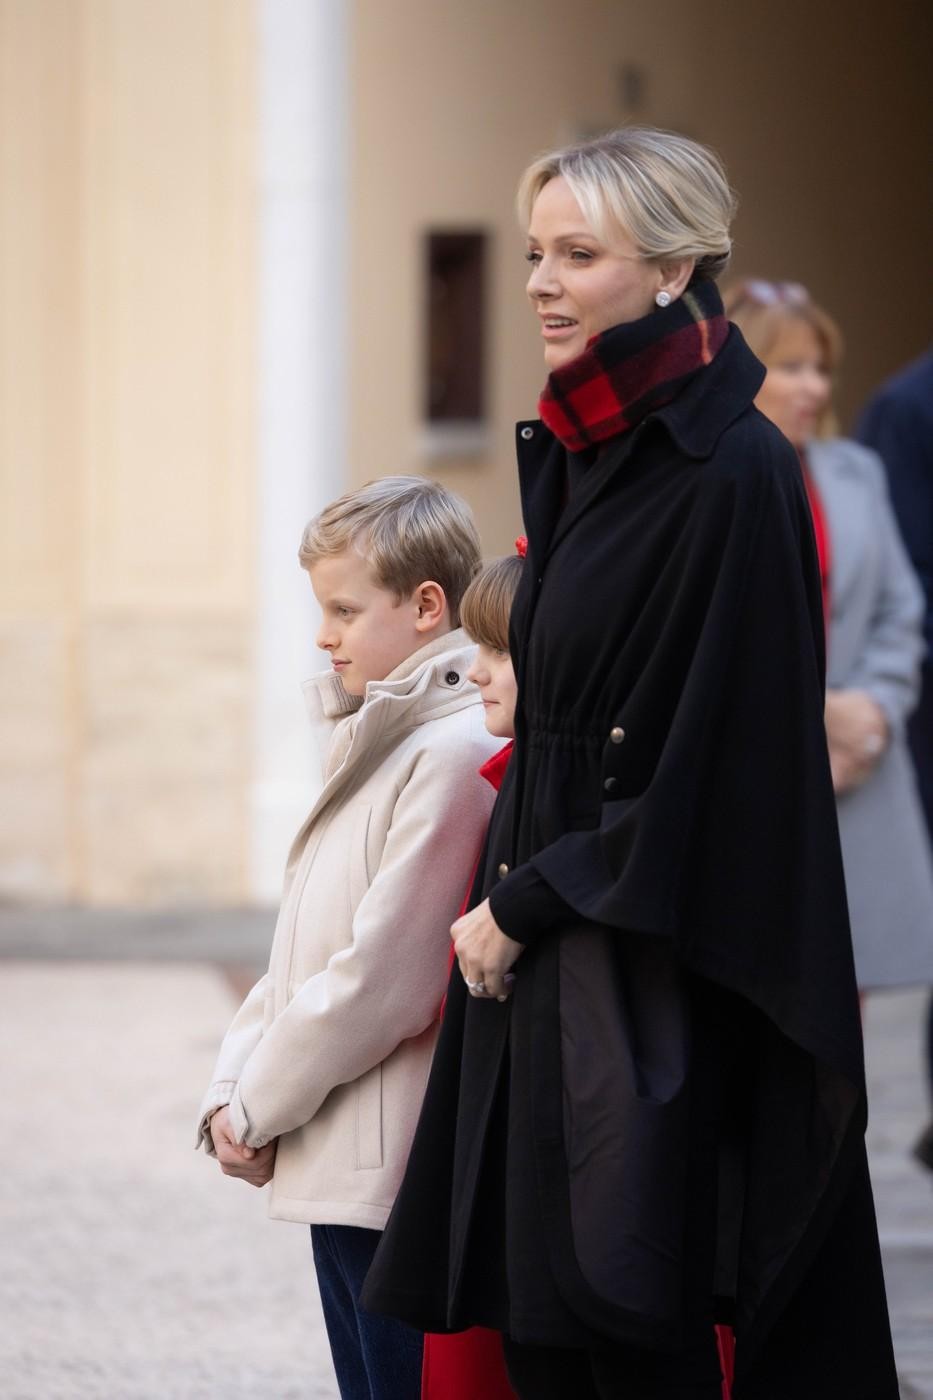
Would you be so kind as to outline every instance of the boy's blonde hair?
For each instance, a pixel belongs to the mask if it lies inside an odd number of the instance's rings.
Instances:
[[[516,554],[491,560],[472,581],[461,602],[462,625],[474,642],[502,651],[509,650],[509,620],[512,606],[521,576],[523,559]]]
[[[434,581],[443,587],[453,625],[459,625],[461,599],[481,564],[480,541],[471,510],[464,500],[438,483],[418,476],[392,476],[374,480],[334,501],[305,526],[299,550],[299,563],[306,570],[321,559],[354,550],[369,563],[378,586],[392,592],[400,602],[422,582]]]

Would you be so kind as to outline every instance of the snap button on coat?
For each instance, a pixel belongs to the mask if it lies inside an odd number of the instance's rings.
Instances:
[[[617,726],[612,728],[609,735],[610,741],[614,744],[621,744],[625,737],[625,730]]]
[[[527,426],[521,429],[521,436],[525,441],[530,440],[533,436],[533,429]]]
[[[459,684],[460,678],[459,673],[453,670],[451,670],[446,673],[445,680],[448,685],[453,686]]]
[[[606,778],[603,784],[604,789],[608,792],[612,791],[617,785],[618,780],[614,777],[611,776]]]
[[[504,862],[498,865],[498,874],[500,878],[503,878],[509,874],[510,867]]]

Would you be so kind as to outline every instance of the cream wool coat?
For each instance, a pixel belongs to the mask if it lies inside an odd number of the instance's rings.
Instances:
[[[322,789],[291,849],[268,971],[248,995],[227,1032],[201,1112],[199,1142],[213,1152],[207,1121],[215,1108],[228,1103],[237,1140],[258,1148],[279,1138],[269,1212],[274,1218],[382,1229],[401,1181],[426,1084],[447,977],[450,925],[457,916],[479,852],[495,793],[476,771],[501,744],[487,733],[477,689],[465,679],[474,650],[461,630],[429,643],[382,682],[370,683],[360,709],[333,672],[313,678],[304,686],[312,722],[325,750]]]

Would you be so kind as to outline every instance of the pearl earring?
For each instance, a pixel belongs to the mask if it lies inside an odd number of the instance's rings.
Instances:
[[[664,308],[671,304],[672,298],[670,293],[666,290],[660,290],[656,295],[655,299],[656,303],[659,307]]]

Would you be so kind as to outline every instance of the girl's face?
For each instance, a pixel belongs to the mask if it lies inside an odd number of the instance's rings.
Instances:
[[[581,355],[590,339],[610,327],[642,318],[654,309],[656,295],[665,281],[659,265],[641,258],[632,239],[620,231],[609,249],[592,231],[576,199],[563,177],[554,177],[542,189],[534,203],[528,237],[527,257],[532,266],[526,290],[539,318],[545,346],[544,359],[550,371]]]
[[[479,688],[485,711],[485,721],[487,729],[492,735],[506,739],[514,737],[514,718],[517,695],[517,684],[509,652],[479,643],[475,659],[466,675]]]
[[[815,330],[803,319],[790,319],[782,326],[777,338],[764,361],[767,371],[766,379],[756,399],[756,405],[784,434],[797,448],[803,448],[815,432],[830,398],[831,386],[824,348]]]

